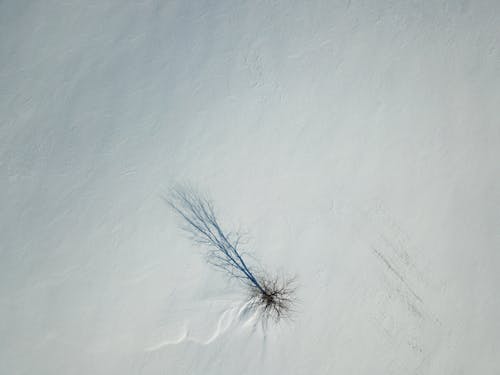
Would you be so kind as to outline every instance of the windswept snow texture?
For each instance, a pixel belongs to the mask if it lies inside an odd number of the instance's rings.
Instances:
[[[0,374],[51,374],[170,374],[368,374],[500,374],[500,8],[499,0],[363,1],[117,0],[2,0],[0,12]],[[203,249],[193,245],[178,228],[179,221],[162,200],[170,185],[186,181],[212,196],[218,214],[227,231],[240,228],[249,234],[245,247],[269,270],[298,275],[298,305],[294,320],[263,329],[245,302],[245,292],[204,262]]]

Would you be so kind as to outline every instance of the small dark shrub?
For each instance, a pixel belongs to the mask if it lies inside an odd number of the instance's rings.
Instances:
[[[182,218],[184,223],[183,228],[196,243],[204,246],[207,251],[206,261],[232,278],[236,278],[247,290],[249,295],[249,306],[260,314],[261,319],[266,322],[270,320],[277,322],[290,317],[293,310],[295,290],[295,278],[291,278],[275,276],[266,276],[267,274],[260,270],[256,272],[248,266],[244,258],[245,253],[240,249],[241,237],[239,233],[227,232],[221,228],[211,201],[206,197],[190,188],[182,187],[172,188],[166,200],[169,206]]]

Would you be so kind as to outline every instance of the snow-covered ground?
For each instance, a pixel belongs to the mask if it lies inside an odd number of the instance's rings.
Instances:
[[[218,374],[500,374],[500,194],[500,3],[496,0],[371,1],[111,0],[3,0],[0,9],[0,374]],[[298,275],[300,304],[294,321],[263,330],[241,309],[244,296],[239,286],[205,264],[202,249],[193,246],[178,228],[179,222],[161,198],[173,183],[186,181],[209,193],[226,227],[244,229],[249,235],[248,249],[270,270]]]

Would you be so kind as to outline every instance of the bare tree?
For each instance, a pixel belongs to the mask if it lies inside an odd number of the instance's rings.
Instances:
[[[248,266],[244,259],[245,254],[240,248],[242,236],[237,232],[228,232],[223,230],[216,215],[212,202],[206,197],[190,188],[184,187],[176,187],[171,190],[167,200],[168,205],[183,219],[185,225],[183,227],[195,242],[205,246],[207,250],[207,262],[225,273],[229,276],[238,280],[248,289],[250,306],[257,311],[264,320],[273,319],[276,323],[283,318],[289,318],[294,304],[295,278],[277,277],[271,277],[261,270],[255,271]]]

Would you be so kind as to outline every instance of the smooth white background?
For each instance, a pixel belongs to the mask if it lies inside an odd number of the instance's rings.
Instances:
[[[500,374],[499,215],[500,2],[496,1],[159,1],[37,1],[0,1],[0,373],[5,374],[483,374]],[[245,292],[204,263],[203,250],[193,246],[178,228],[179,222],[161,199],[172,183],[188,181],[210,195],[227,230],[242,229],[249,233],[246,248],[270,271],[298,274],[300,303],[294,321],[263,331],[250,316],[239,314]]]

